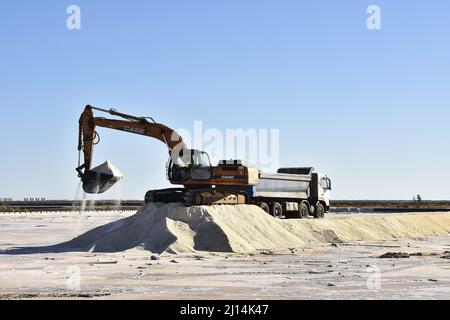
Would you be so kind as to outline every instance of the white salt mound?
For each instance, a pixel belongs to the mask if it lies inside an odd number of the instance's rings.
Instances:
[[[245,205],[233,206],[192,207],[186,208],[180,204],[148,204],[132,216],[92,230],[60,246],[84,251],[107,252],[118,252],[136,248],[142,248],[154,253],[192,253],[200,251],[249,253],[269,250],[273,252],[288,252],[289,248],[301,247],[310,244],[342,242],[356,240],[380,240],[404,237],[446,236],[450,234],[450,214],[373,215],[328,217],[320,220],[309,219],[305,220],[281,220],[273,218],[258,207]]]

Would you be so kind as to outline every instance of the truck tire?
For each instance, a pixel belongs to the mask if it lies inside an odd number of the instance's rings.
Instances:
[[[270,214],[270,209],[268,204],[264,202],[260,202],[262,203],[259,203],[259,207],[267,213]]]
[[[325,206],[324,208],[323,204],[320,203],[316,206],[314,214],[314,218],[319,219],[324,218],[325,214]]]
[[[283,216],[283,208],[281,204],[277,202],[275,202],[271,204],[271,209],[270,211],[271,215],[277,218],[281,219]]]
[[[309,217],[309,211],[310,213],[309,206],[304,202],[302,202],[299,206],[299,211],[298,215],[300,219],[305,219]]]

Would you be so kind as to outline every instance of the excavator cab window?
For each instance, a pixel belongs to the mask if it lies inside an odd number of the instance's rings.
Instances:
[[[211,162],[209,156],[206,152],[195,150],[188,149],[181,152],[181,155],[174,160],[171,159],[169,160],[168,173],[169,180],[174,181],[185,181],[190,179],[197,180],[202,180],[211,179],[212,174],[211,173],[212,169]]]
[[[209,156],[206,152],[195,150],[193,150],[192,155],[192,163],[194,168],[210,168],[211,166],[211,164]]]
[[[208,154],[205,152],[197,150],[193,150],[192,155],[192,163],[193,165],[191,171],[191,178],[194,180],[206,180],[211,179],[212,175],[212,168],[210,159]]]

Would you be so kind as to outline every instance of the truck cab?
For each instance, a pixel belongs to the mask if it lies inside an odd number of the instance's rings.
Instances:
[[[311,188],[310,192],[311,202],[314,203],[321,203],[324,207],[326,212],[330,211],[330,206],[331,184],[331,180],[325,175],[318,173],[312,173],[312,179],[310,188]]]

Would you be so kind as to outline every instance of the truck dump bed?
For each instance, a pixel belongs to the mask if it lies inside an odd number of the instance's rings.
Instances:
[[[312,174],[313,168],[280,168],[276,174],[264,173],[260,173],[260,182],[255,188],[255,197],[268,198],[299,199],[307,199],[309,195],[309,191],[312,178]]]

